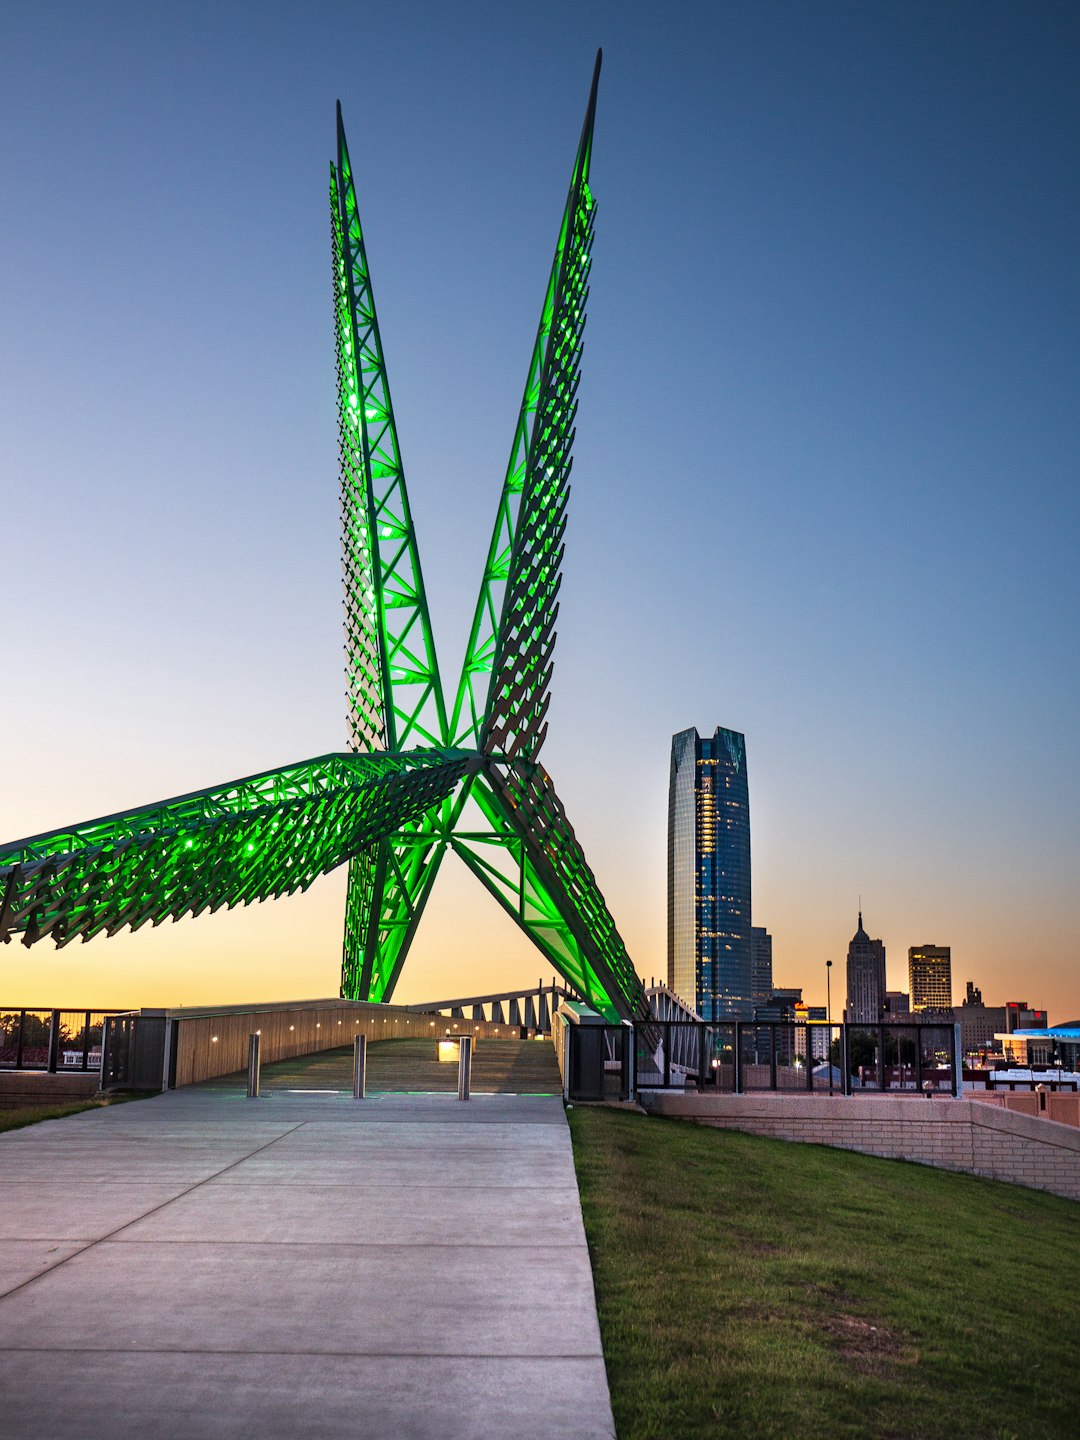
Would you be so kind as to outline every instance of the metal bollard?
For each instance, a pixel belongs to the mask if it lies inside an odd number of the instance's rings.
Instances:
[[[250,1034],[249,1039],[248,1068],[248,1079],[247,1094],[248,1098],[258,1098],[260,1093],[260,1058],[261,1036],[258,1032]]]
[[[354,1041],[353,1072],[353,1099],[362,1099],[366,1098],[366,1058],[367,1038],[365,1034],[361,1033],[355,1036]]]
[[[470,1099],[471,1066],[472,1046],[473,1041],[471,1036],[461,1036],[459,1043],[458,1094],[459,1101],[466,1101]]]

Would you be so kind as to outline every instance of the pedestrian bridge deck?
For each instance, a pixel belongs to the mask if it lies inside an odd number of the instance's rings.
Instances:
[[[464,1105],[450,1095],[389,1093],[357,1102],[347,1093],[305,1093],[272,1084],[260,1100],[248,1100],[241,1086],[217,1082],[0,1135],[0,1378],[6,1437],[75,1433],[83,1437],[343,1436],[474,1437],[610,1437],[614,1433],[568,1130],[558,1098],[480,1094]]]

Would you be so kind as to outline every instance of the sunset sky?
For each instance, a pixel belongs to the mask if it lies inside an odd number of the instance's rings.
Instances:
[[[775,978],[824,1003],[826,959],[842,967],[861,895],[866,929],[887,944],[889,988],[906,988],[909,944],[952,944],[955,999],[972,978],[990,1003],[1027,999],[1057,1022],[1080,1017],[1080,680],[1078,674],[1080,455],[1080,11],[1073,3],[592,3],[19,4],[1,17],[0,596],[0,841],[39,832],[345,747],[328,199],[335,99],[343,103],[414,515],[444,675],[457,678],[598,44],[604,48],[592,177],[598,208],[547,764],[642,977],[664,975],[667,763],[673,731],[724,725],[747,734],[755,921],[774,933]],[[339,872],[294,899],[66,948],[0,946],[0,1005],[129,1006],[336,995],[345,878]],[[448,858],[395,998],[407,1001],[523,985],[551,972],[453,857]]]

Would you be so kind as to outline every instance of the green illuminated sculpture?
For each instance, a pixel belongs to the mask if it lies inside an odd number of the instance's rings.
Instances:
[[[19,932],[27,945],[49,934],[57,943],[288,893],[349,862],[341,992],[347,999],[389,1000],[447,846],[454,849],[580,996],[611,1019],[649,1015],[643,989],[539,755],[546,729],[594,214],[589,174],[600,60],[599,54],[459,684],[450,710],[440,679],[341,111],[331,195],[346,631],[346,683],[351,754],[333,755],[234,784],[0,848],[0,940]]]

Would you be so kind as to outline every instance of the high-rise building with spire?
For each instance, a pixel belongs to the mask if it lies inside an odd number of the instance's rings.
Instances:
[[[669,788],[668,903],[668,986],[706,1020],[752,1019],[751,896],[750,833],[745,741],[743,734],[718,727],[712,738],[702,738],[694,727],[673,736]]]
[[[858,916],[858,929],[849,944],[847,959],[847,999],[845,1018],[848,1023],[876,1023],[881,1020],[885,1009],[886,985],[886,954],[883,942],[879,939],[871,939],[864,929],[861,907]]]

